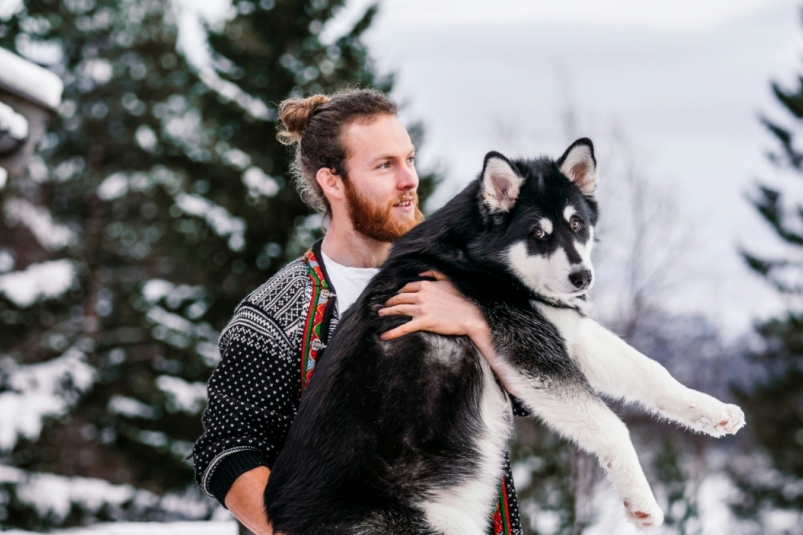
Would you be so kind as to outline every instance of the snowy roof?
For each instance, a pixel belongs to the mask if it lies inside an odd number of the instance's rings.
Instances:
[[[61,102],[63,87],[63,83],[58,76],[34,63],[20,57],[5,49],[0,48],[0,63],[3,67],[0,71],[0,88],[26,99],[48,109],[55,111]]]

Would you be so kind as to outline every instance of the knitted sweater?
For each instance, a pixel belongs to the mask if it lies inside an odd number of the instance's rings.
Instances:
[[[205,431],[194,445],[192,456],[196,471],[196,480],[206,494],[217,499],[225,508],[224,499],[235,480],[243,473],[259,466],[272,467],[285,441],[289,429],[296,415],[304,387],[311,378],[318,353],[324,348],[337,326],[336,292],[326,274],[318,241],[305,256],[290,263],[249,295],[236,307],[232,319],[221,334],[219,345],[221,359],[208,384],[208,405],[202,418]],[[500,486],[500,497],[492,522],[494,534],[521,534],[516,496],[509,463],[506,459]]]

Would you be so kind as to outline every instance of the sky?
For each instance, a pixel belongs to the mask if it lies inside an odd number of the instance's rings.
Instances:
[[[760,177],[803,199],[801,182],[770,168],[764,154],[775,146],[758,119],[763,115],[789,123],[769,92],[771,79],[790,86],[800,70],[803,47],[801,4],[791,0],[609,0],[603,3],[590,0],[382,0],[378,18],[365,36],[378,69],[395,74],[394,97],[403,104],[403,119],[423,121],[427,135],[418,160],[421,169],[439,168],[445,179],[427,207],[437,209],[478,174],[484,153],[496,149],[510,156],[559,156],[574,137],[589,136],[597,148],[603,221],[608,227],[598,252],[622,247],[633,230],[618,214],[617,196],[624,169],[611,163],[626,149],[654,198],[673,202],[677,213],[671,225],[687,237],[650,260],[664,263],[677,282],[660,296],[660,305],[676,312],[704,313],[732,337],[746,331],[754,320],[775,314],[786,305],[766,284],[748,271],[738,253],[740,247],[759,253],[778,254],[784,251],[745,199]],[[202,2],[175,0],[183,9],[180,47],[198,64],[207,60],[202,28],[193,12],[217,26],[233,11],[231,0]],[[374,0],[347,0],[346,8],[324,28],[323,38],[332,40],[348,29]],[[601,264],[600,281],[610,274],[608,286],[625,283],[619,264]],[[601,291],[595,304],[604,310],[611,300]],[[654,223],[652,230],[659,242],[664,228]],[[564,119],[568,110],[575,119],[570,129]],[[0,0],[8,11],[18,0]]]
[[[599,159],[616,151],[617,137],[626,139],[639,168],[658,192],[669,193],[679,208],[676,223],[691,235],[676,271],[683,276],[661,304],[674,311],[707,314],[731,336],[745,331],[754,319],[776,313],[785,303],[747,269],[738,254],[739,247],[766,253],[782,252],[775,239],[745,199],[759,177],[803,194],[803,186],[769,167],[764,155],[774,144],[758,119],[763,115],[783,121],[787,118],[774,102],[770,90],[771,79],[789,85],[800,70],[803,45],[801,5],[789,0],[634,1],[549,0],[536,2],[517,0],[385,0],[366,38],[378,68],[396,73],[394,96],[405,105],[404,117],[423,121],[427,134],[419,162],[423,167],[438,165],[447,178],[430,203],[430,209],[439,207],[479,172],[484,153],[495,149],[512,156],[560,155],[569,143],[562,114],[571,109],[576,118],[573,133],[594,139]],[[349,27],[370,1],[352,0],[338,18],[326,27],[324,37],[330,40]],[[620,177],[604,175],[617,170],[600,159],[600,191]],[[600,247],[607,247],[619,237],[612,230]]]

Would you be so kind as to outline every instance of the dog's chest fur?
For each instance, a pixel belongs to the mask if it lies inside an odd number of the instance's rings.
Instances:
[[[432,357],[442,362],[444,358],[477,358],[482,369],[481,382],[478,386],[481,390],[479,406],[478,424],[474,440],[475,461],[472,470],[465,474],[456,474],[460,479],[453,484],[436,489],[420,506],[430,526],[439,532],[483,535],[487,533],[489,517],[498,491],[498,482],[503,468],[504,456],[513,425],[511,408],[508,396],[501,388],[485,359],[476,350],[458,357],[449,338],[435,335],[426,335],[431,340],[430,351]]]
[[[532,301],[531,304],[541,315],[556,327],[559,333],[566,343],[567,348],[571,353],[571,348],[578,337],[580,332],[580,324],[584,316],[587,312],[587,305],[582,307],[579,311],[573,308],[565,308],[554,306],[538,301]]]

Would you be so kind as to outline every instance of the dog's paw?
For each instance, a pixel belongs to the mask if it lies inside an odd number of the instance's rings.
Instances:
[[[714,399],[715,404],[707,401],[703,407],[699,407],[699,411],[693,427],[698,430],[708,434],[714,437],[721,437],[730,434],[734,434],[745,425],[745,419],[743,411],[737,406],[732,404],[726,404]]]
[[[664,518],[663,512],[655,500],[651,493],[647,495],[637,496],[632,496],[624,500],[624,504],[628,521],[634,524],[640,530],[645,530],[657,527],[663,524]]]

